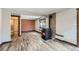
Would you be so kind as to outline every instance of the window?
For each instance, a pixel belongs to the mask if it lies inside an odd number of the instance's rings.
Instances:
[[[46,19],[40,19],[39,23],[40,21],[39,25],[41,26],[39,26],[41,31],[43,29],[41,28],[46,28]]]

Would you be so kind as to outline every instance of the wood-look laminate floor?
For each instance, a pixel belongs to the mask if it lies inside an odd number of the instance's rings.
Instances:
[[[46,41],[42,39],[40,34],[35,32],[30,32],[28,33],[22,33],[22,36],[17,38],[16,41],[10,43],[6,43],[0,46],[0,51],[78,51],[79,49],[79,48],[76,47],[76,46],[68,44],[68,43],[63,42],[56,39],[51,39]]]

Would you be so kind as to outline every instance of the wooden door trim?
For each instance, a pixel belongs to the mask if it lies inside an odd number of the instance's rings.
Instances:
[[[78,35],[79,37],[78,28],[79,26],[78,25],[79,21],[78,23],[79,18],[78,17],[79,13],[78,15],[79,9],[79,8],[75,9],[77,10],[77,45],[79,48],[79,40]]]
[[[50,27],[50,23],[52,16],[53,15],[49,15],[49,29]]]
[[[17,17],[18,17],[18,36],[22,36],[20,34],[20,29],[21,31],[20,26],[20,16],[16,15],[12,15],[10,16]]]

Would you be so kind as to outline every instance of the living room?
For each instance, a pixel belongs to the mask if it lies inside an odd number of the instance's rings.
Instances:
[[[45,28],[45,29],[50,28],[51,28],[52,31],[51,31],[53,35],[52,38],[53,39],[49,39],[44,42],[46,43],[44,44],[42,43],[45,47],[44,49],[42,46],[42,49],[41,48],[37,49],[36,45],[39,45],[37,46],[39,47],[41,43],[38,44],[36,40],[36,43],[35,41],[31,43],[27,43],[32,47],[33,47],[31,50],[33,51],[33,50],[48,50],[46,51],[53,50],[77,50],[78,48],[78,42],[79,40],[77,36],[78,34],[79,36],[78,31],[77,29],[79,28],[78,25],[77,20],[78,22],[77,14],[78,16],[78,8],[46,8],[48,9],[40,8],[22,8],[24,9],[20,8],[19,9],[17,8],[11,8],[13,9],[5,8],[1,8],[0,11],[1,18],[0,33],[1,34],[0,37],[0,43],[3,44],[5,42],[10,42],[12,40],[11,37],[11,33],[14,31],[11,31],[11,25],[10,21],[11,19],[11,15],[17,16],[21,17],[19,19],[18,26],[16,28],[18,28],[17,32],[17,36],[18,37],[22,37],[18,39],[18,40],[21,39],[19,40],[26,38],[24,39],[29,38],[30,40],[34,31],[34,33],[38,32],[41,33],[45,35],[45,33],[42,33],[42,29]],[[61,42],[62,43],[57,43],[58,45],[56,45],[56,43],[55,44],[56,46],[55,47],[52,45],[54,44],[50,42],[60,42]],[[65,45],[65,43],[69,46],[71,47],[61,46],[64,44],[60,44],[63,43],[64,42]],[[39,42],[40,40],[41,39],[39,34],[35,34],[38,38],[38,35],[40,39],[38,40]],[[63,47],[62,49],[60,48],[60,49],[56,47],[57,46],[59,45],[59,46],[59,47]],[[12,42],[16,42],[17,40],[17,37],[16,39],[16,40],[13,39],[14,41]],[[33,37],[32,42],[34,38],[37,40],[35,37]],[[21,41],[20,42],[18,45],[22,46],[20,45],[21,43]],[[28,32],[29,32],[27,35],[26,33]],[[23,34],[22,36],[22,33],[24,33],[26,34]],[[46,39],[48,35],[49,34],[47,34]],[[32,33],[30,34],[29,34],[30,32]],[[55,49],[52,49],[54,47]],[[49,45],[44,45],[47,44]],[[29,50],[30,50],[30,48],[28,49]],[[34,48],[35,48],[36,49],[32,49]],[[14,26],[15,27],[15,23]],[[30,37],[28,36],[30,35]],[[25,50],[27,50],[26,48]],[[37,10],[39,11],[36,11]],[[57,41],[58,40],[60,41]],[[65,47],[67,48],[64,48]]]

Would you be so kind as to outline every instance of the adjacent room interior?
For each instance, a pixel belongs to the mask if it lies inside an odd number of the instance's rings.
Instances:
[[[79,22],[79,9],[77,8],[0,8],[0,51],[79,51],[79,24],[78,26]]]
[[[11,37],[12,41],[16,41],[14,40],[21,34],[19,33],[20,27],[19,29],[20,23],[19,24],[20,19],[19,16],[17,16],[11,15]]]

